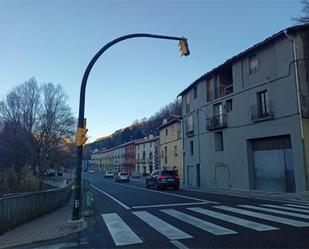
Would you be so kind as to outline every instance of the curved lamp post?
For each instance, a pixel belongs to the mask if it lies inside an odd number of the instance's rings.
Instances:
[[[75,180],[74,189],[74,201],[72,217],[73,220],[77,220],[81,218],[82,197],[81,190],[81,183],[82,163],[82,159],[83,145],[86,141],[86,135],[87,131],[86,126],[86,122],[84,118],[85,100],[85,94],[87,81],[91,70],[95,63],[102,54],[109,48],[115,44],[127,39],[143,37],[148,38],[162,39],[169,40],[178,40],[181,54],[187,56],[190,54],[187,43],[187,39],[183,37],[177,37],[158,35],[143,33],[137,33],[135,34],[131,34],[120,37],[108,43],[97,52],[88,65],[84,73],[81,85],[80,94],[79,112],[78,125],[76,136],[77,154],[77,160]]]

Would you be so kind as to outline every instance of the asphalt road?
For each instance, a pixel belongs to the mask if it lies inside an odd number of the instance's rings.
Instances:
[[[128,183],[116,183],[109,179],[104,179],[100,174],[88,175],[91,185],[91,191],[94,197],[95,220],[93,229],[88,238],[92,246],[96,248],[220,248],[309,248],[309,204],[303,203],[284,202],[219,195],[183,190],[170,190],[158,191],[150,189],[146,189],[143,181],[135,180]]]
[[[191,248],[309,248],[309,202],[277,201],[213,194],[184,190],[170,190],[158,191],[145,188],[144,180],[132,180],[128,183],[116,183],[109,179],[104,179],[102,175],[97,173],[84,175],[91,183],[90,190],[94,198],[94,208],[95,216],[88,220],[88,229],[80,233],[56,240],[34,245],[30,248],[51,249],[96,248],[140,248],[144,249],[165,248],[178,248],[182,249]]]

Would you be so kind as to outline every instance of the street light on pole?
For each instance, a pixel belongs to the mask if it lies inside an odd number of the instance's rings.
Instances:
[[[81,190],[81,184],[82,162],[83,145],[86,141],[86,134],[88,130],[86,128],[86,121],[84,117],[85,101],[85,94],[87,81],[91,70],[95,63],[102,54],[109,48],[115,44],[127,39],[144,37],[145,38],[149,38],[171,40],[178,40],[181,54],[182,57],[183,55],[187,56],[190,54],[186,38],[182,37],[177,37],[158,35],[143,33],[138,33],[134,34],[131,34],[120,37],[108,43],[97,52],[88,65],[84,73],[82,80],[80,92],[79,115],[78,121],[78,125],[76,135],[77,157],[77,161],[75,178],[74,189],[74,199],[72,217],[73,220],[77,220],[81,218],[82,197]]]

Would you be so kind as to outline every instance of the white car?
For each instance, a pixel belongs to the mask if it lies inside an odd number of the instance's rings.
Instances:
[[[127,172],[119,172],[115,177],[115,179],[114,177],[115,182],[129,182],[129,176]]]
[[[113,178],[114,175],[112,171],[106,171],[104,175],[104,178]]]

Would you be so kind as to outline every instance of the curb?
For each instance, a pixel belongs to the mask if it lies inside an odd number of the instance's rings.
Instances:
[[[280,193],[270,193],[274,195],[272,196],[267,195],[267,192],[263,194],[267,196],[261,196],[253,193],[229,193],[225,191],[218,191],[195,189],[190,188],[186,187],[183,186],[182,189],[185,190],[209,194],[213,194],[224,195],[235,197],[249,198],[253,198],[262,200],[279,201],[303,203],[305,203],[309,204],[309,196],[296,196],[292,197],[284,196],[274,196],[277,195],[283,195]]]

